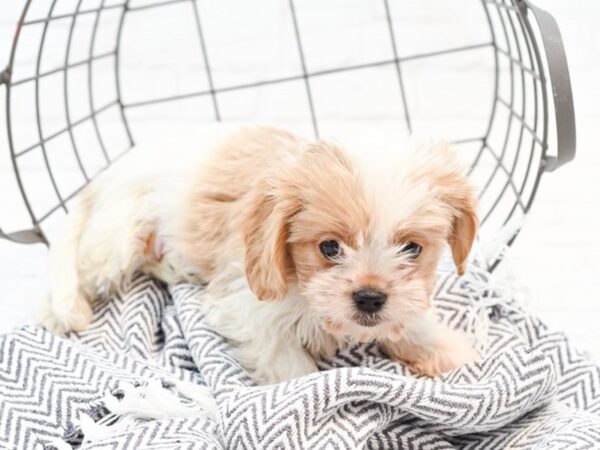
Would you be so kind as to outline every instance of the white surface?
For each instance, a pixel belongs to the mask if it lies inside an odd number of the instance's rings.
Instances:
[[[577,342],[600,358],[600,329],[594,319],[600,316],[600,187],[600,153],[595,132],[600,118],[600,34],[597,24],[600,19],[600,4],[595,0],[579,0],[575,3],[556,0],[537,0],[536,4],[552,12],[560,25],[569,58],[578,125],[578,155],[575,162],[544,178],[531,214],[511,253],[511,264],[523,284],[529,287],[532,302],[539,314],[555,327],[566,330]],[[130,43],[129,56],[123,63],[123,91],[127,101],[207,88],[204,69],[187,56],[198,50],[191,14],[186,19],[165,30],[155,27],[153,21],[128,19],[123,38]],[[231,20],[231,1],[220,3],[205,20],[205,31],[224,51],[212,57],[217,84],[227,85],[254,79],[257,73],[268,73],[272,78],[298,72],[298,66],[290,24],[284,20],[267,22],[261,8],[236,9],[236,17],[249,26],[235,37],[223,32],[222,21]],[[364,1],[358,9],[333,4],[327,12],[320,7],[321,3],[307,1],[299,13],[299,21],[313,20],[321,38],[305,41],[305,50],[316,57],[308,61],[309,69],[316,70],[367,60],[384,45],[388,36],[369,29],[368,16],[382,12]],[[0,332],[27,321],[35,301],[45,292],[46,250],[41,246],[21,246],[0,241]],[[354,126],[346,121],[353,116],[369,118],[387,132],[396,129],[385,118],[387,111],[401,111],[401,106],[385,96],[394,80],[393,71],[372,71],[373,90],[350,95],[343,89],[343,78],[322,80],[313,85],[317,107],[327,118],[324,124],[329,135],[342,134]],[[432,50],[440,41],[451,45],[479,42],[482,36],[479,17],[468,15],[444,22],[434,21],[422,1],[392,2],[392,13],[397,14],[402,3],[404,21],[396,31],[400,44],[398,50],[403,55]],[[219,97],[222,115],[230,120],[280,121],[308,134],[310,129],[299,124],[307,111],[302,81],[288,88],[264,88],[260,93],[270,106],[269,111],[253,106],[255,93],[225,94]],[[417,94],[431,102],[445,94],[447,101],[460,102],[462,123],[478,127],[483,117],[478,108],[487,86],[474,83],[469,77],[473,70],[473,61],[452,58],[442,69],[450,77],[452,89],[438,92],[429,100],[425,82],[436,73],[418,78],[421,84],[409,92],[409,99]],[[157,110],[135,110],[131,113],[136,136],[157,137],[167,129],[173,132],[189,127],[192,122],[173,119],[182,107],[193,111],[196,118],[209,119],[212,115],[210,99],[206,97]],[[0,225],[7,231],[28,225],[16,188],[8,158],[3,116],[0,112]],[[0,68],[7,60],[15,24],[24,0],[13,0],[2,5],[0,12]],[[34,109],[23,99],[23,108],[16,116],[22,131],[16,132],[23,143],[36,141],[29,114]],[[250,44],[239,49],[240,38],[253,31],[267,30],[264,38],[256,41],[259,53],[274,56],[256,59]],[[60,128],[63,114],[62,97],[48,99],[50,121],[48,127]],[[318,101],[325,93],[343,104],[349,114],[339,119]],[[439,110],[440,134],[463,133],[459,126],[448,126],[447,114]],[[445,0],[430,1],[442,16],[448,4]],[[72,52],[76,61],[86,52],[75,44]],[[96,99],[97,104],[103,104],[102,92],[110,92],[113,85],[107,85]],[[34,59],[25,57],[23,67],[31,69]],[[287,13],[274,3],[271,7],[282,17]],[[167,83],[159,81],[171,76],[173,67],[178,75]],[[136,45],[152,38],[153,45]],[[421,39],[411,40],[412,33],[420,33]],[[51,67],[51,55],[43,62]],[[42,177],[33,166],[30,173]],[[99,45],[111,48],[110,41]],[[2,105],[5,92],[0,89]],[[83,2],[92,8],[94,2]]]

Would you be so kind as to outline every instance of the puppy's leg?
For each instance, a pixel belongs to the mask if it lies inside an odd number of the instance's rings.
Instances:
[[[218,304],[211,308],[203,308],[208,312],[207,321],[217,332],[230,341],[233,347],[233,355],[249,373],[252,380],[258,385],[273,384],[294,379],[318,371],[315,361],[308,353],[294,335],[288,329],[274,327],[267,321],[274,318],[257,314],[261,319],[254,320],[251,311],[244,310],[243,303],[237,312],[227,309],[227,299],[223,299],[222,304]],[[262,303],[252,300],[262,307]],[[250,311],[250,315],[244,314]]]
[[[85,288],[81,285],[78,270],[78,257],[80,241],[91,209],[91,195],[84,197],[74,210],[67,218],[65,224],[50,247],[49,268],[50,293],[37,310],[37,322],[52,332],[61,333],[71,330],[81,331],[87,327],[92,317],[92,311]]]
[[[389,341],[384,342],[384,348],[392,359],[407,364],[412,371],[418,374],[433,377],[452,370],[479,359],[479,355],[467,338],[466,334],[448,327],[440,322],[430,309],[423,317],[407,326],[401,340],[393,342]]]
[[[260,340],[246,342],[235,348],[234,353],[236,357],[248,370],[253,381],[258,385],[274,384],[285,381],[288,381],[319,371],[314,360],[301,345],[289,342],[284,345],[270,345],[261,348],[257,344]]]
[[[231,343],[234,356],[249,373],[253,381],[259,385],[276,383],[293,379],[318,371],[314,358],[304,348],[297,327],[303,316],[296,314],[293,304],[299,304],[288,298],[275,302],[258,301],[249,288],[245,277],[238,267],[230,266],[230,272],[223,270],[218,277],[212,280],[207,287],[201,307],[206,316],[207,323],[218,333]]]
[[[61,333],[70,330],[81,331],[87,328],[92,318],[91,303],[101,290],[103,295],[110,295],[124,280],[132,275],[145,264],[155,259],[156,235],[148,215],[140,205],[144,204],[142,195],[133,195],[128,191],[120,192],[120,197],[110,192],[105,199],[95,196],[94,191],[84,191],[80,202],[67,218],[67,222],[56,239],[52,242],[50,256],[50,282],[51,294],[38,315],[39,322],[50,330]],[[96,202],[107,203],[96,207]]]

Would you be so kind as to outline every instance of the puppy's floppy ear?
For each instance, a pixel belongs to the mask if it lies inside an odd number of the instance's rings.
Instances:
[[[454,217],[451,231],[448,238],[448,242],[452,252],[453,258],[458,273],[461,277],[465,273],[468,257],[477,233],[478,227],[478,220],[476,211],[477,205],[476,196],[470,192],[468,194],[456,198],[456,205],[453,205],[456,212]]]
[[[477,234],[478,228],[478,220],[477,211],[478,205],[476,189],[465,173],[465,166],[461,164],[455,151],[446,143],[439,143],[431,148],[428,165],[431,172],[434,176],[434,181],[440,189],[440,196],[448,208],[452,217],[452,226],[447,238],[458,274],[462,276],[466,269],[469,254]]]
[[[465,272],[470,251],[476,237],[479,223],[477,214],[478,202],[475,187],[465,173],[465,169],[458,159],[457,153],[445,144],[441,150],[446,160],[447,177],[445,181],[445,197],[453,213],[453,222],[448,238],[448,242],[458,274],[462,276]]]
[[[250,287],[254,294],[261,300],[278,300],[283,298],[287,292],[287,278],[289,269],[292,264],[287,248],[286,242],[288,234],[288,223],[290,219],[299,209],[299,202],[295,200],[290,190],[282,186],[276,186],[277,180],[265,180],[257,184],[253,189],[250,202],[241,224],[245,247],[245,272]]]

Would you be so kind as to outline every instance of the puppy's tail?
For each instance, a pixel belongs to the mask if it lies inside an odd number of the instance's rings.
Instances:
[[[49,273],[50,293],[37,312],[37,322],[51,331],[58,333],[63,333],[70,330],[81,331],[87,328],[92,318],[92,311],[89,301],[92,293],[82,285],[79,275],[79,246],[93,206],[94,197],[93,186],[88,186],[80,195],[80,200],[67,217],[65,223],[51,243],[49,258]]]

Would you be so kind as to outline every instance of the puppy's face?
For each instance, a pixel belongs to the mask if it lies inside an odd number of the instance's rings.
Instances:
[[[450,245],[458,271],[462,274],[477,228],[475,193],[447,146],[418,149],[406,159],[394,162],[385,161],[381,168],[353,161],[339,148],[331,144],[321,142],[312,146],[293,165],[281,169],[276,177],[257,188],[255,207],[246,220],[246,270],[250,286],[260,299],[276,299],[284,297],[289,281],[296,281],[307,303],[329,333],[362,341],[377,339],[400,340],[404,326],[429,309],[438,260],[446,245]]]

